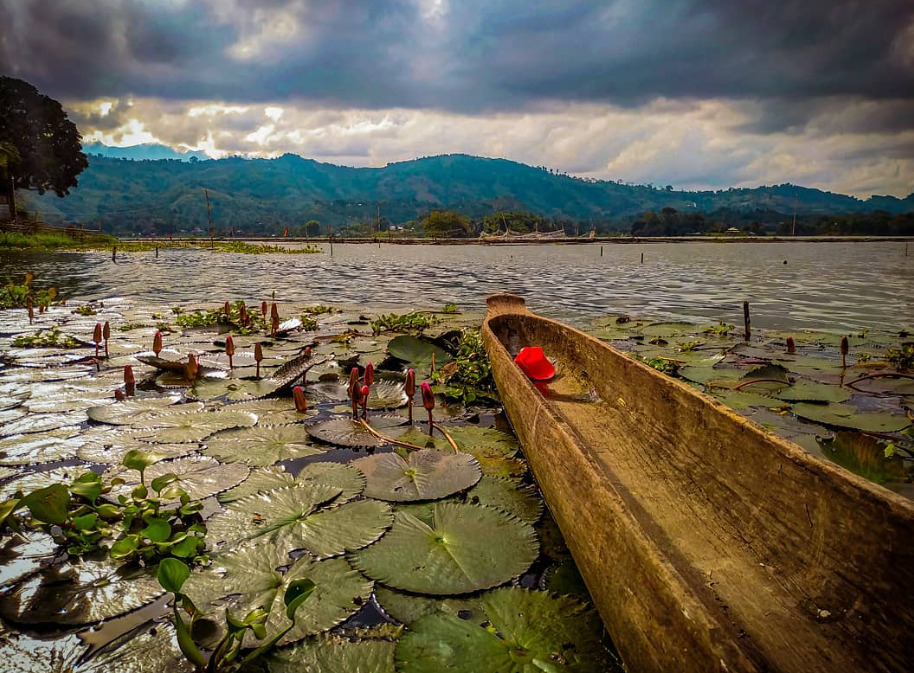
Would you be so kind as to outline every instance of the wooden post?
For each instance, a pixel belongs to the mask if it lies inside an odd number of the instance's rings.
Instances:
[[[744,332],[745,340],[749,342],[751,335],[751,322],[750,315],[749,302],[744,300],[743,304],[744,320]]]
[[[333,235],[332,231],[329,235],[330,252],[331,258],[333,255]]]
[[[159,248],[157,245],[155,248],[155,257],[158,258],[159,254]]]
[[[601,244],[600,249],[600,255],[602,258],[603,254],[603,247]]]
[[[643,264],[644,260],[644,253],[642,252],[641,254],[640,263]]]
[[[117,247],[115,244],[112,249],[112,261],[116,263],[116,259]]]

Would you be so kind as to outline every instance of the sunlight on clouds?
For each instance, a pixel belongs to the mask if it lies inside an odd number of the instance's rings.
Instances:
[[[125,147],[142,144],[152,144],[163,143],[164,141],[146,129],[145,124],[138,119],[132,118],[120,127],[109,133],[97,131],[84,134],[84,142],[100,142],[108,146]]]
[[[245,136],[245,140],[256,143],[261,146],[266,145],[276,128],[274,124],[269,124],[260,127],[255,131]]]
[[[195,106],[190,108],[187,113],[190,117],[194,117],[202,115],[211,116],[219,114],[227,115],[228,114],[242,114],[249,109],[243,106],[229,106],[218,104],[208,104]]]
[[[264,111],[265,116],[275,121],[279,121],[283,114],[285,110],[281,107],[266,107]]]

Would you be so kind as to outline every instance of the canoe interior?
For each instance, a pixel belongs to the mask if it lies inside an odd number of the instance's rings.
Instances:
[[[805,453],[687,386],[662,375],[585,334],[527,312],[522,304],[490,302],[490,314],[483,331],[501,394],[539,482],[622,656],[632,670],[900,671],[914,670],[914,508],[909,501]],[[556,364],[557,376],[546,385],[531,383],[510,360],[522,346],[539,345]]]

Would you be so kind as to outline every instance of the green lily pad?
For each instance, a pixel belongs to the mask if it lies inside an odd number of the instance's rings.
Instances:
[[[408,513],[397,511],[391,531],[374,545],[350,556],[354,565],[368,576],[391,587],[421,594],[446,595],[467,593],[493,587],[520,575],[528,569],[538,555],[538,546],[533,528],[521,520],[493,508],[453,503],[438,503],[434,506],[432,526]]]
[[[387,410],[400,408],[407,406],[408,398],[402,385],[389,381],[376,382],[370,387],[370,391],[367,402],[367,408],[374,410]]]
[[[657,337],[668,340],[677,335],[690,334],[695,334],[698,330],[698,326],[692,323],[680,322],[658,322],[643,326],[638,331],[646,337]]]
[[[76,635],[72,634],[52,639],[42,639],[20,632],[8,629],[0,624],[0,651],[2,651],[4,670],[8,673],[71,673],[88,646]]]
[[[905,416],[886,413],[860,413],[855,407],[844,404],[837,404],[821,405],[805,403],[798,403],[793,406],[793,411],[798,417],[825,425],[834,427],[855,429],[868,432],[895,432],[907,427],[912,424]]]
[[[268,611],[267,634],[275,633],[288,625],[283,602],[283,595],[288,584],[294,580],[308,578],[316,585],[314,591],[297,613],[296,626],[282,639],[282,645],[332,628],[360,609],[361,605],[369,599],[372,589],[372,582],[353,570],[342,557],[317,561],[305,556],[293,562],[283,547],[267,543],[247,547],[215,556],[211,567],[202,573],[195,574],[184,589],[199,607],[232,595],[226,607],[234,616],[242,616],[259,605]],[[257,643],[253,639],[247,644],[252,646]],[[284,574],[276,569],[286,567]]]
[[[137,450],[154,453],[161,456],[163,461],[186,456],[199,450],[199,444],[195,443],[169,444],[152,444],[141,441],[132,433],[118,432],[107,432],[95,434],[88,433],[79,438],[80,443],[76,451],[78,457],[89,462],[113,465],[120,465],[125,455],[132,450]]]
[[[236,486],[248,477],[250,470],[246,465],[239,463],[223,464],[208,456],[188,456],[173,460],[156,462],[145,470],[145,480],[147,485],[157,478],[169,473],[175,474],[178,478],[171,485],[184,490],[192,500],[201,500]],[[107,475],[111,477],[118,476],[127,479],[127,483],[119,487],[127,491],[138,483],[137,471],[121,468]]]
[[[410,452],[407,459],[396,453],[380,453],[357,460],[353,463],[367,478],[365,495],[376,499],[399,502],[419,500],[436,500],[471,487],[480,479],[481,473],[478,462],[470,455],[465,453],[447,453],[433,449]]]
[[[399,629],[381,627],[337,634],[323,634],[312,639],[304,640],[288,648],[276,650],[270,655],[268,662],[270,673],[301,673],[305,671],[312,671],[322,673],[395,673],[394,656]]]
[[[163,671],[169,671],[175,673],[190,673],[189,665],[179,648],[175,631],[171,624],[154,622],[149,628],[139,633],[131,633],[115,646],[105,647],[87,662],[81,662],[74,670],[84,673],[156,673]],[[59,673],[69,673],[69,668]]]
[[[774,395],[779,399],[791,402],[836,403],[847,401],[851,396],[851,392],[846,388],[809,381],[800,379],[791,386],[782,389]]]
[[[342,493],[342,489],[315,483],[297,484],[245,497],[228,505],[228,510],[213,517],[208,523],[207,540],[213,543],[223,542],[233,544],[245,540],[268,539],[283,550],[305,549],[318,558],[325,558],[341,554],[348,550],[355,550],[372,543],[384,534],[392,520],[390,505],[372,500],[362,500],[329,507]]]
[[[443,349],[429,342],[410,335],[400,335],[390,340],[388,344],[388,351],[393,357],[418,367],[431,365],[433,354],[437,365],[442,365],[451,359],[450,355]]]
[[[270,398],[230,404],[225,406],[221,410],[232,411],[241,411],[253,413],[258,417],[258,425],[263,426],[281,425],[299,422],[315,414],[316,410],[310,409],[303,413],[297,411],[292,400],[288,398]]]
[[[360,423],[348,417],[335,417],[328,420],[315,423],[307,426],[307,432],[313,438],[319,441],[348,448],[369,448],[382,446],[386,443],[372,434]],[[368,420],[371,426],[381,433],[390,436],[390,432],[394,430],[394,438],[399,432],[399,427],[408,422],[405,418],[398,416],[381,416],[371,416]]]
[[[175,404],[179,398],[175,397],[155,397],[153,398],[135,398],[113,404],[94,407],[87,410],[88,417],[95,422],[114,425],[128,425],[146,418],[152,413],[163,410]],[[202,404],[191,409],[181,406],[175,407],[175,411],[196,411],[202,409]]]
[[[41,433],[78,424],[86,420],[85,412],[80,411],[71,413],[36,414],[31,414],[0,426],[0,436],[9,436],[21,434],[28,434]]]
[[[782,403],[771,397],[757,393],[738,391],[722,391],[714,390],[712,393],[716,399],[735,410],[740,411],[744,411],[754,407],[771,408],[780,406]]]
[[[401,593],[379,585],[375,587],[375,593],[378,603],[387,614],[403,624],[407,625],[426,615],[433,614],[445,614],[471,619],[476,623],[483,623],[487,618],[483,610],[481,596],[468,597],[432,598]]]
[[[341,489],[341,493],[334,502],[340,504],[354,498],[364,490],[365,478],[357,469],[349,464],[326,462],[307,464],[295,477],[280,466],[268,467],[253,471],[246,481],[234,488],[217,496],[220,502],[226,504],[247,496],[299,483],[316,483]]]
[[[191,388],[189,394],[200,399],[207,400],[218,397],[222,397],[230,401],[242,401],[256,399],[273,392],[276,383],[263,379],[259,380],[253,379],[225,378],[205,378],[197,381]]]
[[[730,387],[736,383],[744,374],[744,370],[734,368],[697,365],[689,365],[679,369],[678,374],[683,379],[697,383],[708,384],[714,382],[728,383],[726,387]]]
[[[497,508],[531,523],[535,523],[541,517],[545,504],[534,486],[517,484],[517,480],[484,475],[472,489],[467,492],[467,503],[478,504]]]
[[[567,597],[553,597],[544,592],[513,588],[503,588],[489,593],[483,599],[483,606],[492,627],[486,627],[446,614],[428,615],[411,624],[397,646],[396,663],[414,673],[437,673],[442,670],[463,671],[478,673],[521,673],[573,671],[577,673],[604,673],[615,668],[601,642],[602,624],[593,611],[577,601]]]
[[[205,454],[215,457],[224,462],[241,462],[255,466],[268,466],[280,461],[316,455],[324,452],[308,442],[308,435],[304,427],[298,424],[270,427],[257,427],[226,431],[209,438],[206,442]]]
[[[199,442],[220,431],[253,426],[257,421],[257,416],[248,412],[224,411],[170,414],[145,421],[134,423],[132,427],[143,432],[146,441],[170,444],[174,443]]]
[[[911,479],[906,470],[902,459],[896,455],[886,459],[885,452],[885,444],[868,435],[855,432],[838,432],[833,439],[816,438],[823,455],[854,473],[876,483],[907,482]]]
[[[0,465],[26,465],[53,462],[74,456],[79,441],[74,439],[79,433],[79,428],[70,426],[44,432],[22,435],[16,435],[0,439]]]

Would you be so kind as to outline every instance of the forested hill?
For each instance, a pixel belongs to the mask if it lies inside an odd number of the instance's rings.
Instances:
[[[208,189],[215,225],[221,229],[235,228],[250,233],[270,232],[313,219],[336,228],[376,219],[378,201],[383,219],[395,224],[416,220],[434,208],[452,208],[474,217],[491,214],[496,210],[529,210],[560,222],[579,221],[583,230],[593,221],[602,229],[628,229],[632,221],[645,212],[673,208],[680,212],[760,212],[784,214],[841,214],[882,210],[894,213],[914,211],[914,194],[904,199],[877,196],[863,201],[853,197],[789,185],[715,191],[686,192],[663,187],[581,179],[506,160],[457,155],[438,156],[391,164],[383,168],[349,168],[288,155],[271,160],[232,158],[200,161],[156,160],[135,161],[91,155],[89,168],[79,177],[79,187],[63,200],[51,194],[33,197],[30,202],[47,220],[102,223],[106,231],[161,233],[207,227],[203,188]]]

